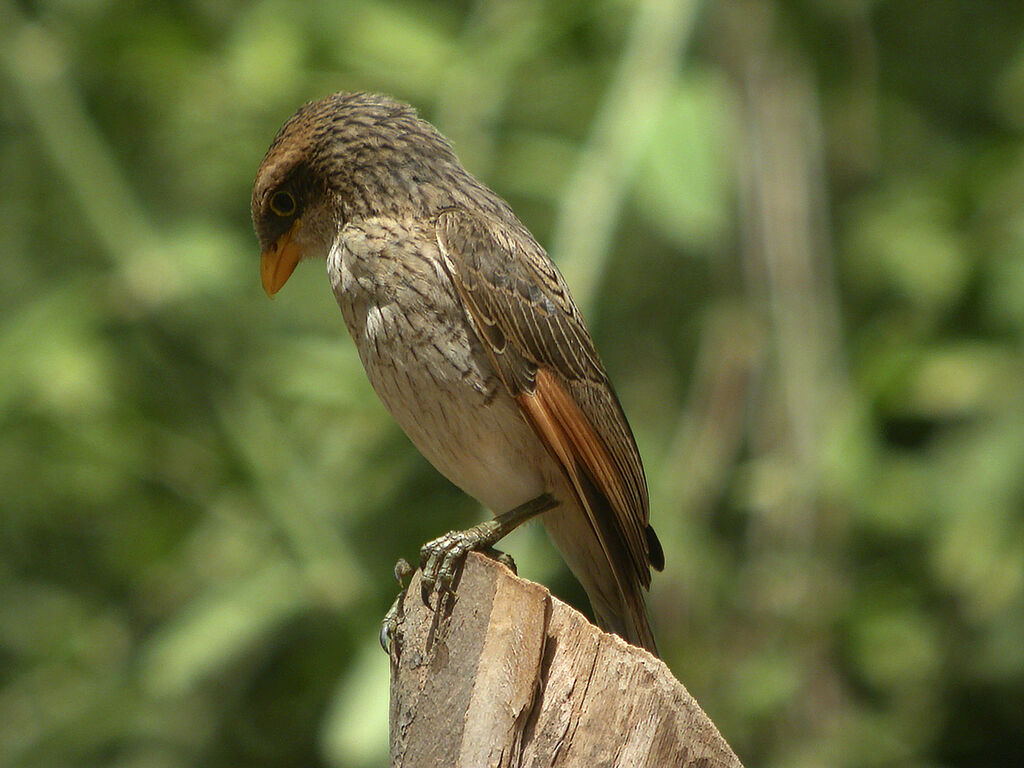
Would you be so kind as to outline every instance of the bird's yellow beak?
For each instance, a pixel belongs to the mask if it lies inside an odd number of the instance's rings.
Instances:
[[[297,218],[288,231],[284,233],[274,245],[262,252],[260,269],[263,288],[269,297],[273,297],[288,280],[302,257],[302,247],[297,243],[292,243],[292,238],[301,222]]]

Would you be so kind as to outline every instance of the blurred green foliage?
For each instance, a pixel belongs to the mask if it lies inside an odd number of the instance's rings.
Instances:
[[[396,591],[389,568],[425,541],[482,513],[419,458],[373,397],[320,268],[307,264],[272,305],[262,295],[247,208],[253,173],[278,126],[302,101],[342,89],[380,90],[413,102],[451,138],[468,167],[507,198],[563,267],[585,310],[646,457],[655,523],[669,556],[650,603],[666,659],[749,766],[1020,766],[1024,750],[1024,3],[965,0],[667,0],[280,2],[0,1],[0,360],[0,767],[367,766],[386,764],[387,659],[375,648],[377,623]],[[583,606],[586,602],[535,525],[508,542],[524,573]]]

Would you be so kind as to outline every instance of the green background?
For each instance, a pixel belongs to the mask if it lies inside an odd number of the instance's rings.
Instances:
[[[974,0],[622,0],[430,2],[0,1],[0,767],[377,766],[386,764],[388,662],[375,644],[379,619],[396,593],[390,567],[431,537],[478,520],[483,511],[426,465],[374,398],[319,265],[304,264],[272,304],[261,292],[248,203],[254,171],[277,128],[301,102],[343,89],[381,90],[413,103],[450,138],[469,169],[508,199],[566,272],[625,406],[647,466],[654,521],[668,556],[649,603],[665,658],[749,766],[1021,766],[1024,753],[1024,3]],[[535,524],[507,542],[523,573],[583,607],[584,598]]]

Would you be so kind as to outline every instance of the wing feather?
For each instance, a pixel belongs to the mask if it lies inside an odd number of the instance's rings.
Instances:
[[[462,209],[447,209],[437,219],[437,240],[457,288],[497,370],[529,421],[585,500],[576,472],[585,471],[588,480],[608,500],[612,521],[589,520],[613,565],[617,559],[613,551],[624,548],[605,540],[615,533],[624,546],[632,570],[645,588],[650,584],[650,566],[661,567],[661,551],[648,524],[648,494],[640,457],[631,431],[581,315],[555,265],[520,223]],[[588,507],[590,517],[600,513]]]

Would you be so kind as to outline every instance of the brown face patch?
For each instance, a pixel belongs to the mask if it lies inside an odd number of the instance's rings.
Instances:
[[[324,184],[313,173],[303,157],[290,153],[288,158],[268,157],[269,164],[265,161],[258,175],[252,202],[253,223],[263,251],[277,242],[303,214],[313,201],[325,192]]]

